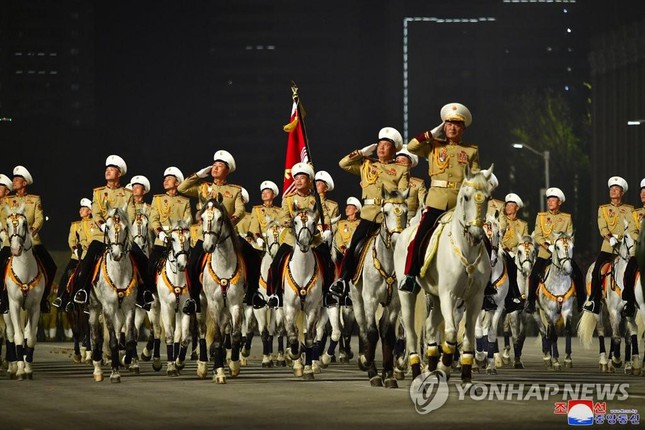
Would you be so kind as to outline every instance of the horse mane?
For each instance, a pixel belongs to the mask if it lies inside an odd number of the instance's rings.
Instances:
[[[132,231],[132,226],[126,211],[118,206],[113,208],[109,208],[107,213],[108,217],[118,216],[122,221],[125,224],[127,233],[126,238],[126,244],[131,246],[133,236]]]
[[[176,228],[183,229],[188,229],[190,228],[190,224],[184,220],[178,220],[180,221],[173,222],[173,224],[171,226],[171,230],[178,229]]]
[[[203,204],[202,210],[208,207],[210,203],[218,210],[223,213],[223,231],[224,235],[229,235],[233,242],[236,253],[239,249],[239,241],[235,238],[239,237],[236,232],[235,226],[231,220],[229,215],[224,205],[217,199],[211,198]]]
[[[383,200],[386,201],[397,204],[401,204],[406,203],[407,196],[409,191],[402,192],[397,189],[390,191],[383,189],[382,192]]]

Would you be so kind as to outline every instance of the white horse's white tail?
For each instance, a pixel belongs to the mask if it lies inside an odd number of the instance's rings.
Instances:
[[[590,312],[583,312],[583,314],[579,321],[577,325],[577,334],[583,347],[587,350],[591,349],[593,338],[593,334],[597,324],[598,320],[596,316]]]

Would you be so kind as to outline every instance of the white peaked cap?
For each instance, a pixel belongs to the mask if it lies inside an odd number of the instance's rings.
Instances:
[[[546,190],[545,198],[546,197],[547,198],[551,197],[555,197],[559,198],[560,202],[563,203],[566,201],[565,196],[561,189],[555,187],[551,187]]]
[[[327,186],[327,191],[333,191],[334,187],[334,182],[331,176],[327,171],[322,170],[315,173],[315,180],[317,181],[319,180],[324,182]]]
[[[301,163],[298,163],[294,164],[291,170],[292,177],[294,177],[299,174],[306,174],[311,178],[309,179],[314,180],[314,172],[312,166],[307,163],[299,162]]]
[[[33,183],[33,178],[29,171],[23,166],[19,165],[13,168],[13,176],[19,176],[24,178],[28,185],[32,185]]]
[[[127,165],[125,161],[120,156],[116,155],[111,155],[106,158],[105,166],[107,167],[110,166],[114,166],[120,169],[121,175],[122,176],[126,175],[127,171]]]
[[[131,179],[130,184],[132,185],[139,184],[143,186],[144,188],[144,194],[148,193],[150,190],[150,183],[146,176],[140,175],[136,175]]]
[[[645,188],[645,178],[643,178],[640,183],[641,190],[643,188]]]
[[[0,184],[6,186],[9,191],[13,191],[13,188],[12,181],[10,178],[3,174],[0,174]]]
[[[448,103],[442,107],[440,113],[442,121],[463,121],[465,126],[468,127],[472,122],[472,117],[471,113],[467,107],[462,104],[458,103]]]
[[[260,185],[260,189],[261,193],[264,189],[269,189],[273,191],[275,197],[279,195],[279,191],[278,187],[274,182],[269,180],[264,180]]]
[[[248,192],[244,187],[239,187],[241,188],[241,192],[243,203],[246,204],[249,202],[250,198]]]
[[[505,199],[505,203],[513,202],[513,203],[517,204],[518,207],[521,208],[524,206],[522,199],[517,194],[513,193],[510,193],[506,195]]]
[[[379,132],[378,137],[379,141],[383,139],[391,141],[395,145],[396,151],[400,151],[403,145],[403,140],[401,135],[399,131],[394,128],[390,127],[383,127]]]
[[[362,205],[360,201],[360,200],[355,197],[349,197],[346,202],[347,205],[354,205],[360,212],[362,209]]]
[[[411,161],[411,167],[416,167],[418,164],[418,160],[419,162],[418,156],[409,152],[407,148],[407,144],[406,144],[401,147],[403,148],[397,152],[396,156],[403,155],[408,157]]]
[[[623,192],[627,192],[628,188],[628,184],[627,184],[626,180],[621,177],[617,176],[612,176],[608,181],[608,188],[615,185],[620,186],[623,190]]]
[[[214,153],[214,161],[222,161],[226,163],[228,165],[229,169],[229,173],[233,173],[236,169],[236,165],[235,161],[233,157],[228,151],[224,150],[219,150]]]
[[[180,183],[184,181],[184,176],[180,169],[176,168],[178,167],[171,166],[171,167],[166,168],[164,172],[164,178],[167,176],[175,176],[176,178]]]
[[[91,209],[92,205],[92,201],[90,199],[86,198],[82,198],[80,201],[80,207],[86,207]]]

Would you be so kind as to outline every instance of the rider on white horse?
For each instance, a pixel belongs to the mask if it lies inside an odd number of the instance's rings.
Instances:
[[[292,223],[297,209],[308,209],[318,212],[316,200],[312,187],[315,176],[313,168],[309,164],[300,162],[294,165],[291,170],[294,181],[295,190],[283,197],[281,210],[279,218],[280,222],[286,229],[270,268],[267,283],[267,292],[270,296],[268,303],[271,307],[276,308],[282,306],[282,265],[285,257],[291,253],[295,240]],[[331,242],[332,233],[330,228],[321,233],[318,229],[313,242],[314,251],[322,261],[324,269],[323,298],[325,297],[333,276],[333,268],[331,261],[330,249],[327,244]],[[323,225],[331,226],[331,220],[326,217],[321,221]],[[319,216],[324,216],[324,213]]]
[[[625,270],[624,285],[625,291],[627,295],[623,294],[623,298],[629,301],[625,308],[625,313],[627,317],[634,317],[636,306],[631,302],[635,302],[635,293],[634,288],[637,275],[641,273],[639,265],[635,253],[629,258],[629,260]],[[635,210],[632,213],[636,230],[636,238],[640,233],[641,225],[645,219],[645,178],[641,180],[640,187],[640,200],[643,206]],[[642,240],[637,242],[644,246]],[[642,281],[640,285],[644,285]]]
[[[253,207],[251,213],[251,221],[249,227],[249,232],[260,249],[264,249],[265,244],[262,238],[265,233],[266,227],[269,222],[278,220],[281,208],[273,204],[273,200],[279,195],[279,190],[277,186],[273,181],[265,180],[260,184],[260,188],[262,204]]]
[[[4,210],[0,210],[0,267],[5,267],[11,254],[9,244],[8,237],[6,233],[6,226],[4,220],[5,215]],[[0,174],[0,201],[4,200],[4,197],[9,195],[9,194],[13,189],[12,180],[4,174]],[[4,278],[0,282],[0,313],[8,313],[8,296],[4,286]]]
[[[341,297],[348,293],[348,281],[353,277],[356,270],[357,258],[356,253],[365,241],[369,237],[378,230],[383,218],[381,207],[383,191],[388,192],[398,191],[405,192],[409,186],[409,168],[395,162],[396,151],[400,151],[403,145],[401,134],[391,126],[380,129],[378,136],[378,142],[352,152],[341,160],[339,164],[342,169],[361,177],[362,196],[364,200],[364,204],[360,214],[361,220],[352,237],[351,243],[344,256],[341,265],[341,272],[339,278],[330,288],[330,292],[336,296]],[[374,159],[369,157],[375,150],[378,158]]]
[[[422,178],[409,176],[409,189],[410,191],[406,202],[408,211],[407,220],[407,224],[409,225],[419,209],[425,207],[425,202],[427,191],[425,183]],[[406,145],[403,145],[402,149],[397,152],[396,157],[396,163],[407,166],[410,170],[418,165],[418,156],[409,152]]]
[[[213,163],[193,174],[180,183],[178,187],[179,192],[189,197],[197,197],[201,207],[209,200],[221,198],[221,203],[226,210],[231,221],[236,226],[245,213],[241,187],[227,182],[227,176],[236,171],[236,164],[234,158],[228,151],[219,150],[214,153]],[[199,239],[191,252],[188,270],[190,285],[190,292],[191,298],[186,301],[183,312],[187,314],[192,314],[201,312],[199,299],[202,289],[200,277],[202,271],[203,245],[203,239]],[[257,294],[260,266],[260,255],[245,239],[240,241],[242,254],[245,261],[247,286],[245,302],[250,305],[259,306],[264,306],[262,298]],[[213,179],[212,183],[205,181],[209,174]]]
[[[513,307],[513,303],[519,303],[518,310],[522,308],[521,295],[517,281],[517,267],[514,260],[517,248],[520,238],[528,235],[528,223],[517,216],[518,212],[523,206],[523,201],[516,193],[510,193],[505,196],[504,213],[505,227],[503,231],[502,241],[501,243],[506,264],[510,283],[510,288],[515,288],[516,294],[514,298],[508,293],[505,303],[506,310]],[[514,302],[513,298],[521,299]]]
[[[163,179],[164,194],[158,194],[154,196],[152,201],[149,220],[150,226],[156,237],[149,259],[148,266],[149,279],[155,282],[156,275],[161,271],[162,267],[160,263],[164,261],[164,257],[167,253],[167,236],[171,230],[171,226],[175,225],[182,221],[189,225],[192,223],[192,219],[190,203],[189,199],[178,194],[177,189],[178,186],[184,179],[183,173],[176,167],[172,166],[165,169]]]
[[[143,200],[144,195],[150,191],[151,187],[148,178],[142,175],[136,175],[132,177],[128,186],[132,191],[135,210],[135,217],[147,216],[151,210],[151,206]],[[137,294],[137,302],[139,307],[147,311],[149,310],[153,301],[153,294],[156,290],[153,278],[148,278],[152,284],[150,285],[145,284],[138,287]],[[148,230],[146,238],[153,238],[150,221],[148,222]],[[141,249],[145,255],[149,256],[150,247],[145,246]],[[147,270],[148,266],[141,268],[142,271]],[[131,224],[135,219],[130,219]],[[144,295],[146,299],[143,300]]]
[[[618,176],[613,176],[608,181],[609,195],[611,202],[600,206],[598,210],[598,228],[603,241],[601,250],[596,260],[591,279],[591,293],[589,299],[584,305],[584,311],[600,314],[600,303],[602,294],[601,279],[601,271],[605,263],[613,261],[617,253],[617,245],[621,242],[624,229],[623,219],[628,222],[628,234],[636,241],[638,237],[638,229],[635,224],[632,214],[634,207],[623,203],[622,198],[628,187],[626,180]],[[622,299],[627,301],[625,316],[631,316],[635,314],[634,279],[630,282],[631,288],[625,288],[622,292]]]
[[[565,196],[561,189],[553,187],[547,189],[545,194],[547,211],[538,213],[535,223],[535,229],[533,233],[536,244],[539,248],[539,252],[529,279],[529,283],[528,298],[525,309],[527,313],[533,313],[535,310],[535,303],[540,279],[545,269],[551,262],[551,252],[548,247],[554,243],[558,233],[564,232],[569,235],[573,234],[573,223],[571,218],[571,214],[560,211],[560,207],[565,201]],[[586,295],[584,279],[579,267],[574,260],[571,260],[572,264],[572,278],[575,285],[578,307],[578,311],[580,311],[584,302]]]
[[[133,220],[136,214],[132,191],[128,190],[120,185],[120,178],[127,173],[127,166],[123,158],[117,155],[109,155],[105,163],[105,172],[106,186],[95,188],[93,192],[92,213],[99,229],[94,236],[80,265],[78,273],[74,281],[74,289],[76,293],[74,297],[74,303],[85,304],[89,302],[91,284],[95,266],[99,259],[103,254],[106,248],[104,234],[106,218],[109,208],[124,208],[129,220]],[[132,243],[130,254],[134,260],[145,285],[151,285],[146,272],[148,259],[138,245]],[[153,301],[152,294],[142,295],[137,295],[137,306],[143,307],[145,304]]]
[[[77,270],[82,259],[83,259],[94,234],[100,229],[92,217],[91,207],[92,203],[90,199],[86,198],[81,198],[80,203],[79,214],[81,219],[71,223],[68,239],[68,244],[71,251],[70,261],[64,270],[60,280],[56,298],[51,304],[58,308],[63,308],[67,312],[71,312],[75,309],[73,303],[70,299],[70,292],[67,288],[70,280]]]
[[[14,168],[12,186],[14,195],[4,197],[3,204],[11,208],[16,208],[24,204],[26,217],[33,237],[34,253],[37,259],[44,268],[46,276],[46,283],[44,292],[40,303],[41,313],[49,313],[50,305],[47,299],[50,292],[52,283],[56,273],[57,267],[51,256],[42,244],[38,233],[44,224],[44,215],[40,196],[27,193],[27,186],[33,184],[33,177],[25,167],[19,165]],[[6,289],[4,285],[4,276],[0,276],[0,313],[8,313],[8,298]],[[4,275],[10,252],[7,241],[0,252],[0,272]],[[5,211],[1,210],[0,220],[4,226]]]

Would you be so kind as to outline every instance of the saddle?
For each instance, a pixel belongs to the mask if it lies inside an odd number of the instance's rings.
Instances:
[[[444,228],[452,219],[454,213],[453,209],[441,215],[437,220],[437,221],[424,237],[419,248],[419,258],[424,259],[420,272],[420,276],[424,277],[426,272],[436,255],[438,248],[439,239]]]
[[[371,244],[375,237],[378,233],[378,229],[377,231],[365,238],[361,240],[358,244],[356,248],[355,257],[357,262],[354,274],[352,276],[352,283],[356,284],[359,280],[364,266],[365,259]]]

